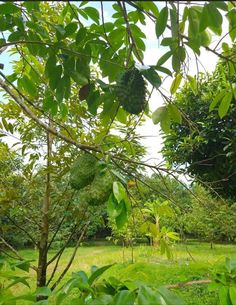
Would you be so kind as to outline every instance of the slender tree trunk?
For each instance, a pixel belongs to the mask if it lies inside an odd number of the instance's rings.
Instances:
[[[49,211],[51,199],[50,191],[51,193],[50,168],[51,164],[52,144],[52,136],[48,131],[47,136],[47,161],[46,172],[47,170],[46,178],[45,193],[42,206],[42,220],[41,235],[40,240],[38,244],[39,255],[38,260],[37,283],[37,287],[41,287],[46,286],[47,263],[48,242],[49,226]],[[50,119],[49,121],[49,125],[51,125]]]
[[[157,235],[154,239],[153,237],[153,246],[155,247],[159,247],[160,243],[160,221],[159,217],[156,217],[155,219],[156,223]]]

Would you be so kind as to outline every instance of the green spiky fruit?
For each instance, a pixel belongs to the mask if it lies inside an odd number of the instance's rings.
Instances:
[[[96,171],[96,166],[97,160],[93,155],[86,153],[85,153],[77,159],[71,169],[70,182],[72,188],[79,190],[90,184],[94,179]]]
[[[131,114],[138,114],[142,112],[145,108],[146,104],[146,84],[139,70],[135,68],[133,68],[126,71],[120,75],[120,77],[117,82],[116,86],[116,90],[117,99],[125,110]]]
[[[104,173],[98,174],[97,173],[92,183],[83,188],[79,193],[80,202],[84,204],[87,204],[93,206],[102,204],[107,201],[110,195],[112,190],[113,180],[111,175],[108,171]]]

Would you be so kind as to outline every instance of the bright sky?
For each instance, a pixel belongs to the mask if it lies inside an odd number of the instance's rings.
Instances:
[[[151,159],[152,163],[158,163],[162,160],[162,156],[160,152],[162,145],[162,140],[159,126],[153,124],[151,119],[147,119],[147,120],[143,126],[138,128],[138,132],[139,132],[141,136],[150,136],[152,137],[142,138],[142,142],[147,148],[147,159]],[[147,20],[147,25],[137,24],[143,30],[147,37],[146,42],[147,48],[145,54],[144,61],[144,65],[155,64],[158,60],[167,50],[166,48],[160,46],[155,33],[155,25],[151,20]],[[202,49],[200,59],[203,66],[199,65],[199,70],[204,72],[204,69],[209,72],[213,71],[217,60],[217,56]],[[154,91],[150,100],[149,106],[152,112],[153,111],[164,103],[157,91]],[[112,21],[111,14],[112,16],[112,6],[113,2],[104,2],[104,14],[105,22]],[[5,66],[3,72],[7,74],[11,72],[11,67],[9,64],[9,57],[5,52],[0,55],[0,63],[3,63]],[[193,57],[190,61],[189,70],[189,74],[193,76],[196,74],[196,67],[195,60]],[[165,80],[165,81],[162,87],[164,89],[168,92],[172,81],[170,77]],[[96,7],[100,12],[100,2],[90,2],[89,5]],[[13,144],[16,140],[5,137],[5,139],[9,144]],[[225,19],[223,24],[224,30],[223,32],[227,32]],[[165,66],[172,70],[170,63],[167,62]],[[159,6],[163,6],[165,3],[158,3]],[[228,37],[223,41],[229,41]],[[215,46],[214,40],[212,46]]]

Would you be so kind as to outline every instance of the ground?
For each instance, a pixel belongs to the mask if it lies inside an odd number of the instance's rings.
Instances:
[[[142,281],[148,284],[157,286],[186,281],[211,278],[215,270],[224,263],[225,257],[230,257],[236,259],[236,247],[233,245],[214,245],[214,249],[210,249],[210,244],[206,243],[193,242],[186,244],[176,244],[173,250],[174,259],[170,262],[155,249],[148,246],[136,246],[134,249],[134,264],[131,263],[131,249],[124,248],[124,252],[121,246],[113,245],[107,245],[96,243],[85,244],[80,247],[73,263],[65,279],[69,278],[71,273],[77,271],[82,270],[89,272],[92,265],[101,266],[109,264],[116,263],[114,266],[104,273],[103,277],[114,276],[122,280],[133,280]],[[209,292],[206,285],[200,285],[187,288],[176,289],[176,292],[182,296],[188,305],[217,305],[216,297],[214,292]],[[65,266],[69,256],[72,252],[74,248],[67,248],[62,257],[57,273],[58,276]],[[31,249],[20,250],[21,255],[28,259],[37,259],[37,252]],[[30,275],[34,281],[35,276],[32,270]],[[51,257],[56,251],[56,250],[50,252]],[[19,287],[18,292],[24,288]],[[50,266],[50,271],[54,266]]]

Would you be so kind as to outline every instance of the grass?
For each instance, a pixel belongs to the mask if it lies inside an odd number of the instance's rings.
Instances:
[[[236,247],[233,245],[215,245],[211,250],[209,244],[205,243],[192,242],[188,244],[187,248],[182,244],[176,245],[174,249],[174,259],[170,262],[156,250],[148,246],[136,246],[134,250],[134,264],[131,263],[131,249],[125,248],[123,254],[123,249],[119,246],[114,245],[94,244],[81,246],[69,271],[64,280],[69,279],[72,272],[82,270],[89,272],[92,265],[101,266],[108,264],[117,263],[103,274],[103,278],[107,278],[114,276],[121,280],[132,280],[141,281],[151,285],[157,286],[198,279],[204,279],[209,278],[216,267],[223,264],[226,256],[236,259]],[[176,293],[180,294],[185,300],[188,305],[216,305],[216,298],[215,294],[207,290],[207,286],[202,285],[200,286],[194,286],[186,288],[176,289]],[[74,248],[67,248],[62,256],[57,273],[58,276],[65,266]],[[28,248],[27,250],[21,250],[20,253],[25,259],[37,259],[37,252]],[[35,273],[30,270],[31,283],[35,283]],[[17,293],[24,289],[20,285],[17,289]],[[50,257],[57,251],[50,251]],[[49,266],[49,272],[53,270],[53,266]]]

